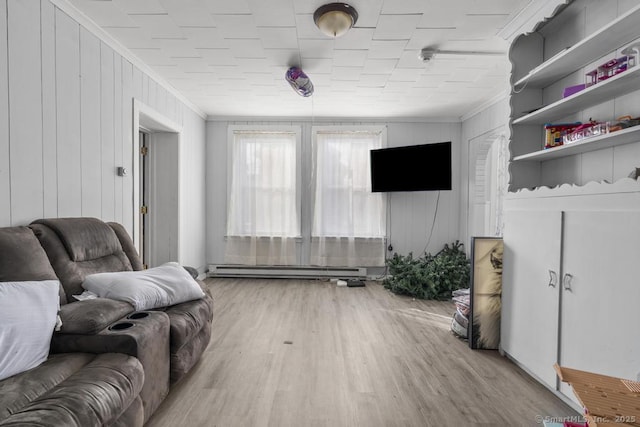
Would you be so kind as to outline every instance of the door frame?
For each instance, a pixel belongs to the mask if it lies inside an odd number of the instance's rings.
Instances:
[[[152,133],[164,133],[170,135],[172,143],[178,144],[178,155],[175,160],[177,163],[177,174],[175,177],[178,183],[178,214],[175,219],[178,232],[176,243],[177,262],[181,262],[181,241],[180,237],[181,231],[181,202],[182,170],[180,162],[182,149],[182,136],[183,126],[173,121],[146,104],[134,98],[133,101],[133,124],[132,128],[133,140],[133,151],[132,155],[133,165],[133,228],[132,237],[134,245],[140,254],[143,243],[140,237],[141,228],[140,219],[140,208],[142,200],[140,192],[140,147],[139,132],[141,127]],[[153,145],[153,138],[149,138],[150,145]]]

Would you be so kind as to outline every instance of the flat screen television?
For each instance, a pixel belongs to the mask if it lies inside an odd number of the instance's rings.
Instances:
[[[372,192],[381,192],[424,191],[451,190],[452,185],[451,174],[451,141],[447,142],[378,149],[370,151]]]

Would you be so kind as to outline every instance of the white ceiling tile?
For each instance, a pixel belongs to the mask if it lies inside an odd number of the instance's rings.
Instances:
[[[298,41],[295,27],[259,27],[257,29],[259,37],[262,39],[262,44],[265,49],[298,49]]]
[[[398,62],[397,67],[400,68],[409,68],[424,69],[426,65],[418,58],[418,54],[420,50],[404,50]]]
[[[421,14],[415,14],[411,15],[380,15],[378,21],[373,37],[374,40],[408,40],[412,37],[417,25],[421,18]]]
[[[220,36],[226,39],[251,39],[259,37],[255,23],[252,15],[212,15],[214,23]]]
[[[73,5],[80,9],[85,14],[90,17],[97,24],[102,27],[134,27],[138,26],[135,22],[130,19],[128,15],[120,10],[113,2],[98,1],[72,0]]]
[[[271,66],[288,67],[295,65],[300,65],[300,57],[298,49],[264,49],[265,55],[268,61]]]
[[[176,25],[181,26],[191,26],[206,27],[214,25],[211,13],[202,0],[158,0],[169,14]]]
[[[155,38],[180,38],[185,37],[179,27],[175,25],[168,15],[129,15],[132,21],[141,27],[148,37]]]
[[[368,59],[398,59],[401,57],[407,42],[406,40],[395,40],[391,41],[383,40],[372,40],[368,55]]]
[[[471,40],[460,40],[450,39],[446,41],[439,46],[439,49],[446,50],[462,50],[485,51],[501,51],[505,52],[505,57],[508,47],[508,46],[504,40],[501,40],[496,37],[491,38],[478,40],[479,39]]]
[[[460,16],[464,15],[466,8],[460,4],[464,2],[460,0],[449,0],[445,1],[438,1],[430,2],[428,10],[424,12],[418,25],[418,28],[446,28],[455,27],[458,21]]]
[[[267,1],[261,0],[247,0],[257,26],[274,26],[278,27],[289,26],[295,26],[296,24],[295,14],[292,8],[292,4],[291,0],[271,0]]]
[[[355,27],[342,37],[335,39],[322,35],[313,22],[313,11],[327,1],[317,0],[173,0],[102,1],[70,0],[73,4],[141,58],[193,102],[210,115],[275,116],[312,116],[429,117],[460,116],[479,103],[506,89],[510,64],[505,57],[437,55],[435,59],[424,64],[416,57],[422,47],[432,47],[442,50],[486,50],[506,52],[508,45],[494,34],[530,0],[353,0],[349,2],[360,14]],[[312,99],[299,97],[285,80],[285,72],[290,65],[300,65],[310,77],[316,89]]]
[[[229,47],[233,52],[236,58],[267,58],[260,39],[227,39],[226,41]]]
[[[519,11],[531,1],[529,0],[490,0],[492,1],[474,2],[468,2],[465,8],[465,13],[490,13],[497,14],[501,13],[512,14],[515,12]]]
[[[316,0],[296,0],[292,2],[294,11],[297,14],[312,14],[320,5],[324,4],[324,2]]]
[[[436,88],[443,84],[449,76],[449,74],[430,74],[428,75],[423,75],[418,78],[416,82],[415,87]]]
[[[458,30],[454,28],[436,29],[429,29],[420,28],[416,29],[406,45],[405,49],[410,50],[408,49],[419,51],[426,47],[438,47],[448,40],[457,36]]]
[[[382,14],[396,14],[419,13],[429,13],[432,7],[433,1],[425,0],[395,0],[391,1],[386,1],[382,9]]]
[[[360,79],[357,85],[358,87],[369,88],[380,88],[384,87],[390,76],[390,74],[368,74],[362,73]]]
[[[209,10],[211,14],[249,14],[251,13],[250,9],[246,0],[235,0],[231,1],[225,0],[204,0],[205,7]]]
[[[138,13],[145,14],[160,14],[168,12],[158,0],[138,0],[134,1],[126,0],[111,0],[114,5],[119,9],[126,14],[134,14]]]
[[[363,70],[363,67],[348,67],[334,66],[332,73],[332,80],[340,80],[357,82],[359,80]]]
[[[335,44],[335,49],[353,49],[357,50],[370,48],[375,28],[353,28],[345,35],[336,39]]]
[[[316,58],[304,58],[302,64],[303,71],[309,75],[318,74],[327,74],[332,72],[334,64],[332,59]]]
[[[339,50],[335,49],[334,52],[334,65],[339,66],[363,66],[367,57],[367,50]]]
[[[217,28],[193,27],[180,27],[183,33],[189,40],[194,48],[228,48],[229,44],[219,33]]]
[[[299,42],[299,46],[302,58],[332,58],[334,43],[334,39],[300,39]]]
[[[298,38],[303,39],[324,38],[323,34],[322,34],[313,21],[313,16],[310,14],[297,14],[295,16],[297,36]]]
[[[390,76],[389,81],[396,81],[409,82],[414,83],[421,76],[422,70],[413,68],[395,68]]]
[[[395,68],[398,61],[394,59],[366,59],[363,73],[368,74],[390,74]]]
[[[226,48],[220,49],[196,48],[195,51],[207,61],[207,65],[237,65],[237,61],[231,49]]]
[[[351,0],[347,3],[355,8],[359,15],[355,27],[364,28],[375,28],[385,0]],[[326,2],[320,2],[317,6],[324,4]]]
[[[249,72],[254,72],[263,70],[268,69],[269,65],[267,58],[238,58],[237,56],[236,60],[238,65],[240,69],[245,70]]]

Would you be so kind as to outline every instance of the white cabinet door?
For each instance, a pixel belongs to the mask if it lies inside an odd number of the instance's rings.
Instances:
[[[505,214],[502,313],[501,332],[501,345],[503,350],[552,389],[556,389],[556,375],[553,365],[557,362],[558,343],[559,283],[550,285],[551,275],[560,275],[562,213],[558,211],[506,211]]]
[[[636,380],[640,372],[640,341],[637,336],[640,325],[640,311],[638,307],[640,300],[640,211],[612,211],[608,212],[565,212],[563,246],[563,274],[571,275],[570,289],[563,290],[561,297],[561,340],[560,365],[628,379]],[[575,401],[574,393],[564,382],[560,390]]]

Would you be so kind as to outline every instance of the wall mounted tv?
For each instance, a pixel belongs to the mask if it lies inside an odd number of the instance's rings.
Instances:
[[[380,192],[420,191],[451,190],[452,185],[451,174],[451,141],[447,142],[378,149],[370,151],[372,192]]]

